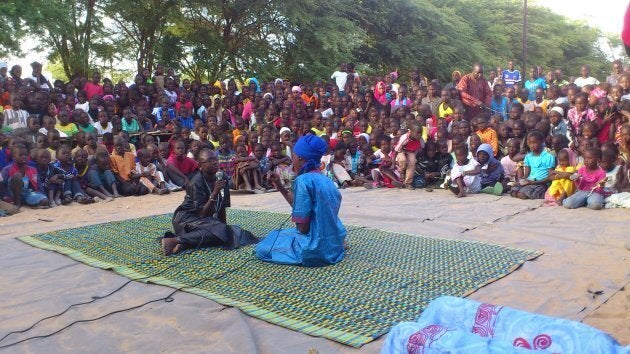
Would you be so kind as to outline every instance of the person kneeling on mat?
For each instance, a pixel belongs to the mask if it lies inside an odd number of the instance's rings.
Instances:
[[[226,224],[226,208],[230,206],[230,198],[225,173],[218,171],[219,163],[213,151],[205,148],[198,154],[199,170],[191,179],[187,185],[185,198],[181,205],[175,210],[172,221],[174,232],[167,232],[162,239],[162,247],[164,254],[168,256],[189,248],[220,246],[229,249],[238,248],[245,245],[252,244],[258,241],[251,232],[244,230],[239,227]]]

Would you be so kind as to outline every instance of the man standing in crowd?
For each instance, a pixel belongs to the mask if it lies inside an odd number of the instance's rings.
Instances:
[[[490,105],[492,94],[490,87],[483,76],[483,65],[479,63],[474,64],[472,73],[470,73],[462,77],[457,86],[459,92],[466,109],[465,119],[469,121],[479,114],[483,112],[483,107]]]
[[[583,65],[581,68],[581,77],[575,79],[574,83],[579,87],[582,87],[586,85],[599,85],[600,82],[595,78],[591,76],[590,75],[590,69],[589,65]]]

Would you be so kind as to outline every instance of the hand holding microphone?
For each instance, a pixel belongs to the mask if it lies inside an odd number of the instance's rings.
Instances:
[[[225,187],[227,186],[227,182],[225,174],[226,173],[222,171],[218,171],[215,175],[215,179],[216,179],[212,194],[216,197],[216,196],[220,194],[222,198],[225,196]]]

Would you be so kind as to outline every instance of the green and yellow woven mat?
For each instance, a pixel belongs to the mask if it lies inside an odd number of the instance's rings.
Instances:
[[[245,313],[274,324],[311,335],[324,337],[354,347],[360,347],[386,333],[397,322],[415,320],[432,299],[442,295],[464,296],[512,272],[523,263],[540,255],[537,251],[515,249],[477,242],[449,240],[404,234],[348,225],[350,249],[341,264],[320,268],[309,268],[262,263],[255,258],[252,246],[230,251],[219,249],[190,250],[176,256],[162,257],[158,238],[171,228],[171,215],[167,214],[44,233],[20,238],[23,242],[39,248],[55,251],[92,266],[112,270],[133,280],[161,273],[144,281],[169,286],[206,297],[219,303],[240,308]],[[286,214],[231,209],[228,214],[229,223],[238,224],[260,237],[280,226],[287,218]]]

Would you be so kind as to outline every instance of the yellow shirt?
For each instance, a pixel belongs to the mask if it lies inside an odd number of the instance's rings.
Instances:
[[[74,123],[68,123],[68,124],[64,126],[59,123],[55,124],[55,129],[65,134],[69,137],[70,137],[79,132],[78,128],[77,127]]]
[[[438,107],[438,118],[442,118],[442,119],[453,114],[453,109],[450,107],[445,108],[444,109],[445,105],[443,101]]]

